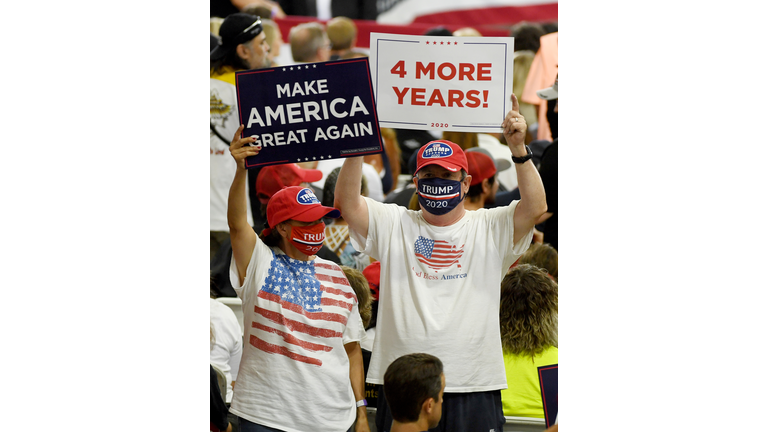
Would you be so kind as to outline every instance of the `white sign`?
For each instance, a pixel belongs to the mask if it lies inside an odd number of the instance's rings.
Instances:
[[[511,106],[513,67],[513,37],[434,37],[371,33],[369,59],[380,126],[389,128],[429,130],[436,129],[451,131],[501,133],[501,125]]]

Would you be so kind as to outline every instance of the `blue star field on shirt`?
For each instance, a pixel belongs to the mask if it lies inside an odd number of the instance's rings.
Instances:
[[[310,261],[296,260],[272,250],[272,258],[267,275],[258,293],[258,299],[254,310],[256,314],[249,330],[251,345],[269,354],[285,356],[296,361],[316,366],[322,366],[322,353],[333,350],[329,338],[342,338],[349,315],[356,303],[356,297],[340,267],[332,262],[320,262],[317,258]]]

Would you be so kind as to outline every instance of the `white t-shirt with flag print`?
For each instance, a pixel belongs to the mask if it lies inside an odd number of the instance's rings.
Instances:
[[[356,295],[338,264],[317,257],[309,262],[291,259],[278,248],[270,248],[258,239],[241,287],[233,257],[230,267],[230,281],[242,301],[245,331],[242,357],[230,411],[252,422],[288,432],[322,431],[335,432],[347,430],[356,419],[355,399],[349,377],[349,360],[343,345],[363,339],[365,332],[358,310]]]
[[[419,352],[435,355],[443,362],[446,379],[446,392],[480,392],[507,388],[499,325],[500,283],[509,268],[531,243],[533,229],[513,246],[514,229],[513,216],[518,201],[512,202],[509,206],[469,211],[455,224],[444,227],[432,226],[424,220],[420,211],[413,211],[394,204],[385,204],[366,198],[369,216],[368,239],[351,230],[350,235],[355,248],[382,262],[376,336],[366,382],[383,385],[383,376],[389,364],[402,355]]]

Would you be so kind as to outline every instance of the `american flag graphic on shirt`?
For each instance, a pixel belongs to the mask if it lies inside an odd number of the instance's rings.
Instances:
[[[439,240],[434,240],[421,236],[419,236],[415,243],[414,248],[415,255],[419,261],[425,264],[430,268],[437,270],[441,270],[449,268],[455,263],[460,268],[459,260],[463,254],[463,245],[457,248],[455,245],[452,245],[445,241]]]
[[[332,262],[303,261],[293,259],[285,255],[273,253],[273,257],[268,274],[258,294],[259,298],[268,301],[255,304],[255,319],[252,323],[250,334],[250,344],[267,353],[285,356],[293,360],[319,366],[323,365],[317,354],[332,351],[330,340],[334,338],[341,338],[349,315],[356,303],[356,298],[341,268]]]

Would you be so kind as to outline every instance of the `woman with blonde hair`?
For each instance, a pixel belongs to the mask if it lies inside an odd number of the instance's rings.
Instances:
[[[544,414],[538,377],[538,367],[558,364],[557,332],[558,324],[558,284],[548,276],[546,270],[527,264],[520,264],[512,269],[501,282],[500,322],[502,343],[508,388],[501,391],[502,404],[504,415],[509,416],[544,418]]]

